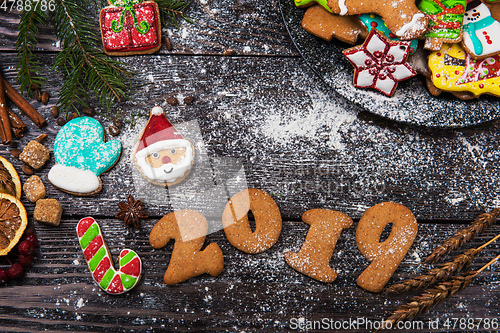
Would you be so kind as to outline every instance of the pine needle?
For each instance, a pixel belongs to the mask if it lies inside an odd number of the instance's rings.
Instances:
[[[155,0],[159,7],[160,11],[160,15],[162,18],[162,24],[165,28],[170,22],[175,28],[179,28],[178,18],[182,19],[189,23],[194,24],[193,18],[184,13],[189,5],[190,5],[191,1],[175,0]]]
[[[445,256],[453,250],[459,248],[465,243],[472,240],[490,226],[494,224],[500,215],[500,208],[495,208],[490,212],[481,214],[467,227],[459,231],[451,237],[443,242],[443,244],[436,248],[423,262],[423,264],[433,263]]]
[[[23,93],[26,91],[28,96],[31,95],[33,87],[39,87],[45,79],[39,75],[43,72],[39,59],[40,58],[31,52],[37,43],[37,36],[39,30],[36,24],[43,24],[45,20],[45,14],[40,8],[40,6],[31,6],[29,10],[22,11],[18,28],[18,33],[16,43],[17,56],[18,64],[16,70],[18,71],[17,75],[17,79],[21,86],[20,89]]]
[[[100,37],[95,32],[94,26],[95,22],[87,15],[86,10],[92,6],[89,0],[74,1],[64,0],[57,0],[54,22],[57,37],[61,40],[63,50],[57,55],[54,66],[66,75],[66,80],[60,90],[59,103],[62,109],[68,112],[71,107],[78,111],[77,105],[87,106],[87,102],[93,95],[108,111],[114,102],[120,102],[122,98],[126,97],[126,91],[133,72],[127,69],[124,64],[114,60],[103,54],[99,48],[100,44]]]

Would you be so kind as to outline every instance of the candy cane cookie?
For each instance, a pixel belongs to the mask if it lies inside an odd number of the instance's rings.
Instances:
[[[119,270],[115,270],[113,266],[111,255],[109,250],[105,242],[100,228],[97,222],[91,217],[87,217],[80,220],[76,228],[77,236],[87,264],[95,281],[101,289],[110,294],[121,294],[130,290],[137,284],[140,279],[142,268],[142,263],[140,258],[134,250],[126,249],[122,250],[119,256]]]

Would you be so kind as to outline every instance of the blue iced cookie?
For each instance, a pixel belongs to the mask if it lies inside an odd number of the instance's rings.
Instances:
[[[56,163],[49,172],[48,177],[49,181],[56,187],[66,192],[77,195],[91,195],[99,192],[102,188],[102,183],[99,177],[101,174],[111,168],[119,159],[121,152],[121,143],[117,140],[112,140],[108,142],[104,142],[104,129],[98,121],[89,117],[78,117],[65,124],[60,130],[56,137],[54,145],[54,154]]]

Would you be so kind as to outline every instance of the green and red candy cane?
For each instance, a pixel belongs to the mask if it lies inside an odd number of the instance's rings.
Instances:
[[[95,281],[104,291],[110,294],[121,294],[130,290],[137,284],[140,279],[142,268],[142,263],[140,258],[134,250],[126,249],[122,250],[119,256],[119,270],[115,270],[109,250],[104,240],[100,227],[93,217],[87,217],[80,220],[76,228],[77,236],[83,252],[85,259]]]

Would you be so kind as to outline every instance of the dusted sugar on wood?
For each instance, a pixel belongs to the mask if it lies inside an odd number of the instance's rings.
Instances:
[[[39,169],[48,161],[50,157],[50,153],[48,149],[43,145],[37,141],[33,140],[28,143],[28,144],[23,150],[19,157],[20,160],[35,169]]]
[[[26,181],[23,187],[23,189],[26,195],[26,198],[31,202],[35,202],[40,199],[44,198],[46,194],[46,190],[44,185],[40,177],[33,175]]]
[[[62,214],[62,207],[60,203],[55,199],[41,199],[37,201],[36,206],[34,212],[34,219],[39,222],[45,223],[50,225],[59,226]]]

